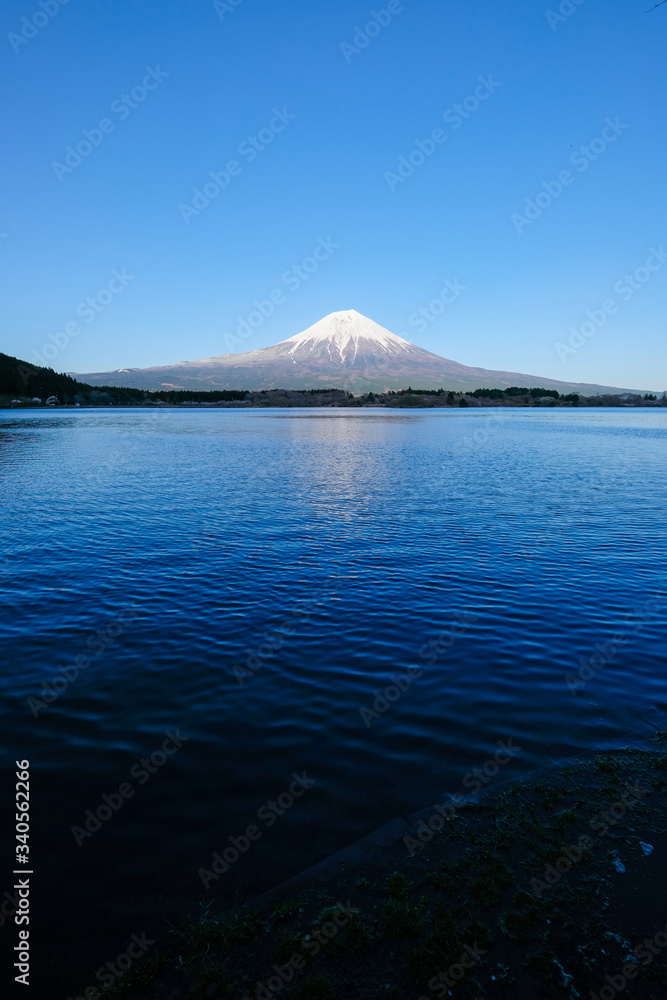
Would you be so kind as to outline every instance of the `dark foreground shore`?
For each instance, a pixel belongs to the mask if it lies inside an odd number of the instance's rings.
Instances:
[[[657,733],[654,750],[618,750],[545,770],[527,782],[505,785],[474,803],[448,800],[389,824],[347,850],[232,912],[221,907],[222,880],[210,878],[212,896],[179,927],[169,929],[131,968],[102,989],[99,996],[176,1000],[182,998],[346,1000],[459,998],[463,1000],[574,1000],[578,998],[664,1000],[667,990],[667,732]]]

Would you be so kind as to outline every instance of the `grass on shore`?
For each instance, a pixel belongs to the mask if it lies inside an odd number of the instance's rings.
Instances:
[[[582,1000],[606,987],[621,999],[664,1000],[667,995],[667,947],[641,952],[642,943],[665,931],[667,923],[667,753],[665,732],[657,734],[655,752],[625,749],[561,767],[545,780],[517,784],[464,809],[410,856],[403,841],[378,851],[375,859],[360,866],[343,864],[325,876],[307,878],[257,911],[224,912],[211,903],[168,935],[161,952],[129,971],[101,994],[106,1000],[130,997],[134,1000],[244,1000],[334,1000],[411,1000],[455,997],[461,1000]],[[296,971],[288,962],[300,957]]]

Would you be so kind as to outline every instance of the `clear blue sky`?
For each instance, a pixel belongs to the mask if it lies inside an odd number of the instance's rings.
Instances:
[[[81,329],[51,362],[57,370],[86,371],[169,363],[228,352],[225,335],[275,288],[286,294],[271,316],[234,351],[280,342],[333,310],[354,308],[423,347],[466,364],[579,380],[661,389],[667,387],[667,261],[639,274],[635,291],[617,283],[643,266],[652,248],[667,247],[665,79],[666,6],[645,14],[651,0],[565,0],[560,21],[546,16],[559,5],[523,0],[460,2],[393,0],[391,20],[354,53],[355,30],[388,8],[386,1],[242,0],[215,5],[211,0],[71,0],[50,17],[35,0],[8,0],[3,6],[0,66],[5,95],[0,262],[3,284],[2,351],[27,358],[72,321]],[[232,159],[239,164],[227,187],[195,216],[180,208]],[[555,348],[611,298],[616,309],[581,346],[561,358]],[[572,180],[529,225],[511,219],[566,169]],[[339,245],[298,288],[281,277],[330,237]],[[436,128],[446,137],[403,182],[387,177]],[[409,317],[438,297],[447,278],[467,287],[440,315],[416,326]],[[132,276],[90,322],[76,310],[79,304],[108,286],[114,270]],[[62,170],[66,152],[106,118],[110,129],[70,173]],[[492,91],[465,120],[444,113],[475,93],[480,77],[494,81]],[[240,144],[272,125],[283,127],[261,151]],[[283,125],[273,109],[296,116]]]

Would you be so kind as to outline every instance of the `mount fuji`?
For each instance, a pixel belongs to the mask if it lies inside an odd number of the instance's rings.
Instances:
[[[91,373],[67,373],[88,384],[156,390],[163,389],[205,390],[222,389],[282,389],[340,388],[357,393],[406,388],[440,388],[464,391],[482,387],[505,388],[513,385],[536,386],[589,395],[633,391],[594,384],[566,382],[534,375],[469,367],[439,356],[412,344],[354,310],[330,313],[305,330],[275,345],[243,353],[233,353],[160,367],[119,369],[114,371]]]

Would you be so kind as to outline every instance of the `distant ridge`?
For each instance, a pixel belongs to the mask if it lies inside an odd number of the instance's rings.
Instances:
[[[410,343],[354,310],[332,312],[302,332],[275,345],[239,354],[228,354],[165,366],[145,368],[123,368],[112,371],[71,375],[90,384],[137,388],[150,390],[169,389],[205,390],[218,389],[294,389],[334,387],[357,393],[414,387],[467,391],[482,387],[503,389],[515,385],[550,388],[563,392],[578,392],[583,395],[613,394],[644,391],[584,383],[562,381],[534,375],[469,367],[439,356]]]

